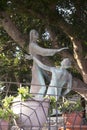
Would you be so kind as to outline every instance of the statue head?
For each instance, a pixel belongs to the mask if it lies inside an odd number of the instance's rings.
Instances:
[[[32,42],[36,42],[38,40],[39,36],[38,32],[36,30],[32,29],[30,32],[30,44]]]
[[[71,66],[71,62],[69,58],[66,58],[62,60],[61,65],[63,68],[70,68]]]

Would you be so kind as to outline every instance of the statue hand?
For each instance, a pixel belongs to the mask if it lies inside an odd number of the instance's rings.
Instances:
[[[70,49],[68,47],[64,47],[62,48],[57,50],[57,52],[59,52],[66,49]]]
[[[70,49],[67,47],[63,47],[65,48],[58,49],[57,52],[59,52],[66,49]]]
[[[33,60],[32,55],[27,55],[26,53],[25,58],[26,59],[31,60],[32,58]]]
[[[64,49],[70,49],[68,47],[64,47]]]

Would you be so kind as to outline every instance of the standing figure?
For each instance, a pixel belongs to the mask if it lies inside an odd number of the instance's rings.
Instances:
[[[72,85],[72,76],[66,69],[70,67],[71,67],[71,63],[69,59],[67,58],[66,58],[61,62],[61,66],[59,67],[50,67],[46,65],[45,65],[38,60],[37,58],[33,57],[34,60],[39,67],[43,69],[52,73],[52,75],[50,83],[48,87],[47,94],[47,95],[51,95],[52,97],[52,95],[56,97],[57,101],[61,95],[63,87],[66,85],[66,86],[65,90],[66,89],[63,94],[64,95],[65,95],[70,92]],[[43,93],[44,96],[44,94],[42,88],[41,88],[39,92],[39,93]]]
[[[33,57],[37,57],[35,58],[39,59],[39,56],[52,56],[56,53],[61,51],[65,49],[68,49],[68,47],[66,47],[59,49],[48,49],[40,47],[37,43],[37,41],[39,37],[39,35],[37,31],[35,30],[31,30],[30,33],[30,38],[29,47],[29,51],[30,57],[27,58],[29,59],[33,59]],[[44,92],[46,89],[45,80],[44,82],[43,74],[41,70],[41,66],[40,68],[34,60],[33,61],[32,74],[32,78],[30,92],[34,94],[38,93],[41,88],[43,89]]]

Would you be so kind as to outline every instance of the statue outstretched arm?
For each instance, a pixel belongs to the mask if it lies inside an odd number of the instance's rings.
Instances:
[[[65,95],[71,91],[72,85],[72,76],[73,75],[69,74],[67,83],[67,87],[64,93],[62,94]]]
[[[29,50],[30,54],[32,54],[32,53],[37,55],[46,56],[52,56],[56,53],[62,51],[66,49],[68,49],[68,47],[66,47],[59,49],[49,49],[43,48],[39,46],[37,45],[39,44],[34,43],[30,43]]]
[[[39,35],[37,31],[33,29],[30,31],[30,39],[29,48],[29,52],[30,54],[36,56],[34,55],[48,56],[52,56],[56,53],[61,51],[65,49],[68,49],[68,47],[66,47],[59,49],[48,49],[40,47],[37,43],[37,41],[39,37]]]
[[[34,60],[39,67],[47,71],[52,71],[50,69],[52,68],[50,67],[45,65],[41,62],[35,57],[33,57]]]

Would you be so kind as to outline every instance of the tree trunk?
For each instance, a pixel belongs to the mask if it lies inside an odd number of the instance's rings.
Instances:
[[[26,43],[26,39],[25,38],[17,28],[15,25],[14,23],[13,25],[13,23],[8,15],[4,12],[2,12],[1,14],[2,20],[1,18],[1,23],[4,29],[13,40],[20,45],[20,47],[24,48],[22,47],[24,47]]]

